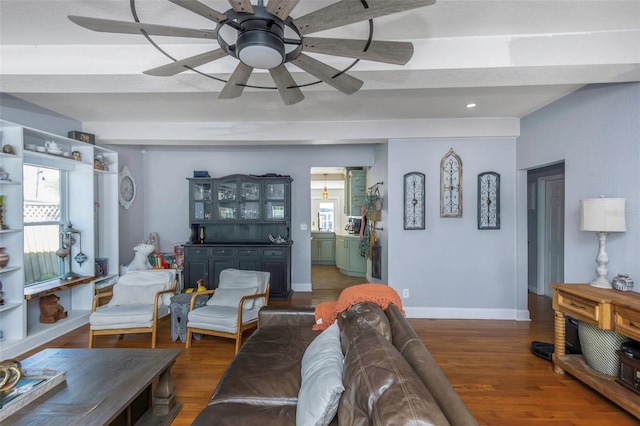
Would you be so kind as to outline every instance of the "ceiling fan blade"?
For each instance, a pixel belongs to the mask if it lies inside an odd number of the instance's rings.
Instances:
[[[218,23],[227,19],[226,15],[211,8],[200,2],[196,0],[169,0],[169,1],[186,9],[197,14],[209,19],[214,22]]]
[[[294,59],[290,62],[294,64],[310,74],[330,85],[340,91],[348,95],[350,95],[356,92],[362,87],[363,83],[362,81],[345,73],[340,74],[341,71],[317,60],[301,53]]]
[[[270,0],[267,5],[266,10],[270,13],[284,20],[288,17],[292,10],[296,7],[300,0]]]
[[[233,9],[237,12],[254,13],[254,11],[250,0],[228,0],[228,1]]]
[[[198,38],[211,39],[217,40],[217,31],[213,30],[201,30],[160,25],[121,21],[112,20],[77,16],[67,16],[71,21],[79,25],[88,29],[100,32],[122,33],[129,34],[140,34],[142,30],[151,35]]]
[[[295,24],[303,35],[309,34],[358,22],[383,16],[401,12],[433,4],[436,0],[367,0],[366,3],[369,7],[365,8],[361,0],[342,0],[335,3],[307,14],[295,20]]]
[[[408,42],[380,41],[372,41],[365,52],[363,47],[367,46],[367,40],[341,39],[304,37],[303,42],[303,51],[325,54],[344,57],[403,65],[407,63],[411,58],[414,50],[412,43]]]
[[[143,72],[148,75],[159,76],[172,76],[187,70],[216,60],[228,55],[223,49],[217,49],[194,56],[145,71]]]
[[[299,102],[304,99],[304,95],[287,69],[284,64],[283,64],[275,68],[269,69],[269,71],[276,85],[285,105],[291,105]]]
[[[238,66],[237,66],[217,98],[222,99],[227,99],[239,97],[242,93],[249,78],[253,70],[253,68],[239,61]]]

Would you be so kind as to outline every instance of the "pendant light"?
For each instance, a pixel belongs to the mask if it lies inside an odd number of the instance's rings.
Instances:
[[[329,195],[326,183],[326,178],[327,174],[324,174],[324,178],[325,182],[324,188],[322,194],[322,198],[323,200],[327,200]]]

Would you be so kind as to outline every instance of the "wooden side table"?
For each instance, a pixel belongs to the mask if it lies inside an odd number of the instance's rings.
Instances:
[[[574,354],[570,355],[565,353],[565,340],[566,330],[565,315],[569,315],[576,319],[593,325],[603,330],[613,330],[635,340],[640,340],[640,294],[633,292],[623,292],[611,289],[596,288],[587,284],[551,284],[553,291],[553,308],[555,312],[555,345],[553,357],[554,371],[559,374],[569,373],[626,410],[636,417],[640,419],[640,396],[616,382],[614,377],[602,374],[588,366],[583,356]]]
[[[171,297],[170,312],[171,310],[171,331],[172,341],[176,341],[179,337],[182,342],[186,342],[186,334],[189,306],[193,293],[183,293],[175,296]],[[210,295],[201,295],[203,296],[198,296],[194,302],[194,308],[200,307],[205,305]],[[193,333],[193,337],[198,340],[202,337],[199,333]]]

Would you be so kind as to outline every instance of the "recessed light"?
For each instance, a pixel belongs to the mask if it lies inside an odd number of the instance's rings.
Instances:
[[[466,106],[466,108],[474,108],[476,107],[476,103],[468,103]]]

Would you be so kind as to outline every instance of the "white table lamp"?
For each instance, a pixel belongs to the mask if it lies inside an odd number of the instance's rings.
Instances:
[[[597,278],[591,281],[590,285],[601,288],[612,288],[611,284],[607,277],[607,265],[609,261],[606,249],[606,241],[607,233],[612,232],[626,232],[625,215],[625,198],[600,198],[588,199],[580,200],[580,230],[596,232],[599,240],[599,250],[596,258],[597,268],[596,267]]]

